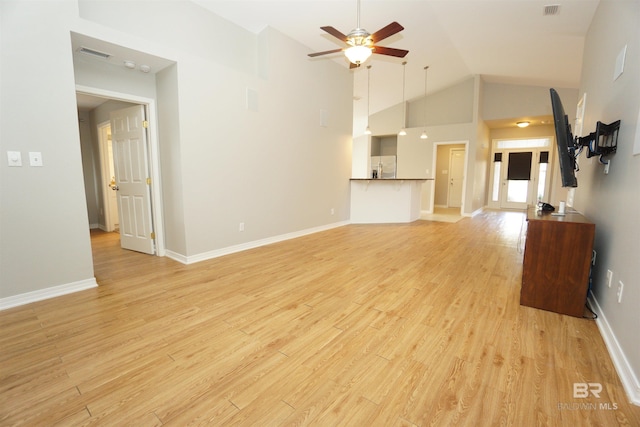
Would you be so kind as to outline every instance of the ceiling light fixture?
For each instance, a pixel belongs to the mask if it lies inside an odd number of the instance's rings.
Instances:
[[[425,73],[424,95],[424,120],[423,131],[420,136],[420,139],[427,139],[428,137],[427,132],[426,134],[427,116],[427,71],[429,67],[430,66],[426,66],[424,67]]]
[[[529,126],[530,124],[530,122],[528,121],[519,121],[521,122],[517,122],[516,125],[521,128],[525,128]]]
[[[370,73],[371,65],[367,66],[367,126],[364,133],[368,135],[372,134],[369,123],[370,113]]]
[[[372,52],[370,48],[363,45],[356,45],[349,48],[345,50],[345,55],[351,63],[358,65],[362,64],[364,62],[371,56]]]
[[[125,68],[134,69],[136,65],[135,62],[129,60],[125,60],[124,63]]]
[[[368,32],[360,27],[360,0],[357,0],[357,28],[349,33],[347,37],[347,43],[351,46],[345,50],[345,55],[349,60],[352,63],[358,66],[365,62],[371,55],[373,42]]]
[[[402,66],[403,64],[403,93],[402,98],[403,98],[402,102],[403,110],[402,126],[398,134],[400,136],[405,136],[406,134],[405,125],[406,127],[406,110],[405,93],[406,71],[406,65],[407,61],[403,61]]]

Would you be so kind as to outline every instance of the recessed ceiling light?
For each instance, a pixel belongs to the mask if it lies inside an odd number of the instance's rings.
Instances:
[[[529,121],[519,121],[521,122],[517,122],[516,125],[521,128],[529,127],[530,123]]]
[[[125,67],[130,69],[134,69],[136,65],[135,62],[127,60],[124,62]]]

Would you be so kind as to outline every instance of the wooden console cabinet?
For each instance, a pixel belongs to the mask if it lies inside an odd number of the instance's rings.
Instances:
[[[587,295],[595,230],[595,225],[579,213],[567,213],[564,217],[539,212],[534,208],[530,208],[527,213],[528,222],[523,265],[523,271],[520,304],[563,314],[579,317],[583,317]]]

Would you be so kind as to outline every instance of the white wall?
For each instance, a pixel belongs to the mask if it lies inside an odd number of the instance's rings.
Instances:
[[[549,87],[492,83],[486,82],[484,86],[484,92],[482,102],[483,119],[487,121],[530,116],[548,116],[552,115]],[[561,98],[566,111],[570,116],[572,124],[575,113],[575,108],[578,98],[576,89],[555,87]]]
[[[597,262],[593,272],[593,293],[602,311],[600,325],[604,330],[622,378],[635,403],[640,405],[640,347],[637,334],[640,323],[640,221],[640,192],[638,188],[640,181],[640,155],[634,155],[632,149],[638,126],[638,113],[640,104],[640,1],[602,1],[599,6],[586,38],[580,95],[587,93],[584,126],[585,133],[594,131],[597,120],[606,123],[621,119],[617,154],[610,156],[611,166],[609,175],[604,175],[602,166],[594,159],[588,162],[582,154],[575,201],[576,207],[596,224],[595,248],[597,252]],[[617,80],[613,81],[614,67],[618,54],[626,44],[627,48],[624,72]],[[624,283],[623,300],[618,304],[616,295],[618,280]],[[613,285],[610,289],[605,285],[607,269],[613,272]]]
[[[0,151],[5,160],[0,162],[0,275],[0,299],[51,287],[93,282],[93,269],[83,177],[69,30],[72,20],[78,15],[75,2],[42,1],[1,1],[0,6],[0,72]],[[24,160],[28,159],[28,151],[41,151],[44,166],[37,168],[28,166],[28,162],[21,167],[7,167],[6,150],[20,151]]]
[[[81,153],[88,218],[91,228],[97,228],[100,224],[104,224],[104,214],[101,215],[102,195],[101,189],[99,185],[100,181],[100,172],[97,139],[93,137],[89,111],[79,111],[78,115],[79,125],[79,134],[81,146]]]
[[[160,139],[160,154],[162,183],[162,203],[165,232],[165,240],[166,248],[178,254],[187,254],[184,221],[184,204],[182,172],[182,160],[180,140],[180,116],[178,90],[177,63],[156,74],[158,101],[158,124]]]
[[[408,127],[419,127],[423,126],[426,120],[427,125],[444,125],[451,124],[468,123],[473,121],[474,103],[474,87],[475,77],[470,77],[452,86],[438,91],[427,96],[426,104],[423,96],[419,98],[411,101],[407,109],[407,115]]]
[[[160,135],[162,153],[179,152],[179,159],[161,161],[172,173],[162,177],[167,199],[182,201],[182,212],[173,209],[167,220],[175,226],[180,218],[184,218],[184,238],[167,229],[167,249],[186,257],[199,256],[227,247],[349,219],[348,199],[351,153],[351,111],[352,81],[348,70],[330,61],[308,61],[306,48],[268,28],[257,37],[191,3],[151,4],[127,6],[126,19],[120,19],[113,26],[136,37],[150,38],[168,47],[164,56],[177,62],[175,75],[178,81],[179,124],[171,127],[170,143]],[[118,11],[108,2],[85,2],[83,6],[83,16],[107,25]],[[258,101],[258,112],[247,109],[247,90],[253,91]],[[158,8],[152,13],[160,18],[142,29],[136,24],[149,18],[149,7]],[[320,110],[327,110],[328,126],[320,127]],[[171,22],[172,17],[178,15],[189,28]],[[245,232],[238,232],[240,222],[245,223]],[[167,143],[176,144],[180,147],[166,147]]]
[[[77,83],[152,98],[158,103],[159,129],[163,194],[167,214],[165,225],[167,248],[178,256],[204,258],[219,250],[268,238],[344,223],[349,219],[349,178],[351,174],[352,79],[348,69],[331,61],[308,61],[306,48],[268,28],[260,36],[248,32],[189,2],[105,2],[68,0],[52,2],[2,2],[1,57],[2,85],[1,150],[42,151],[44,168],[9,168],[1,161],[2,249],[0,299],[94,278],[76,112],[73,52],[69,33],[73,32],[170,60],[177,64],[162,71],[153,84],[119,79],[120,70],[110,69],[116,79],[105,78],[104,70],[76,62]],[[257,91],[258,111],[247,110],[247,88]],[[326,111],[326,126],[320,126],[321,110]],[[245,232],[239,232],[239,222],[245,222]],[[31,52],[37,48],[43,51],[38,57]],[[48,65],[43,73],[42,61]]]

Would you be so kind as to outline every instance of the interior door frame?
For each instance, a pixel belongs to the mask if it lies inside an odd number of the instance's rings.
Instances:
[[[143,105],[149,122],[147,144],[148,144],[149,170],[151,177],[151,213],[154,225],[156,252],[157,256],[166,256],[164,227],[162,205],[162,199],[159,150],[158,135],[157,107],[155,99],[149,98],[82,85],[76,85],[76,92],[78,93]]]
[[[112,191],[105,190],[110,187],[109,186],[111,179],[108,168],[114,159],[110,159],[108,153],[108,144],[109,142],[105,134],[105,130],[111,126],[109,121],[97,123],[99,150],[100,163],[101,169],[100,184],[102,188],[104,211],[105,227],[104,231],[110,232],[114,231],[113,220],[111,213],[111,206],[112,201],[111,196]]]
[[[462,200],[460,210],[460,214],[464,216],[465,202],[468,173],[469,161],[468,157],[469,155],[469,140],[462,140],[460,141],[434,142],[433,147],[432,162],[431,169],[434,179],[427,182],[431,185],[430,192],[430,204],[427,213],[434,213],[435,197],[435,183],[438,178],[437,167],[437,151],[439,146],[450,145],[464,145],[464,150],[465,154],[464,159],[464,175],[462,193]]]
[[[521,148],[495,148],[495,139],[492,143],[491,160],[489,182],[488,200],[487,207],[495,209],[518,209],[522,210],[524,208],[502,207],[502,201],[506,196],[505,180],[507,175],[507,170],[508,160],[504,160],[510,152],[533,152],[532,160],[531,179],[529,183],[529,192],[527,202],[528,207],[537,203],[534,195],[537,191],[539,172],[539,158],[540,152],[548,152],[547,174],[546,178],[544,191],[547,197],[542,201],[550,202],[554,177],[555,165],[555,138],[548,136],[538,136],[540,137],[522,138],[503,138],[506,139],[549,139],[549,146],[544,146]],[[496,153],[502,153],[503,157],[501,164],[500,177],[496,177],[494,171],[494,157]],[[492,200],[492,192],[497,179],[499,187],[499,196],[497,201]]]

